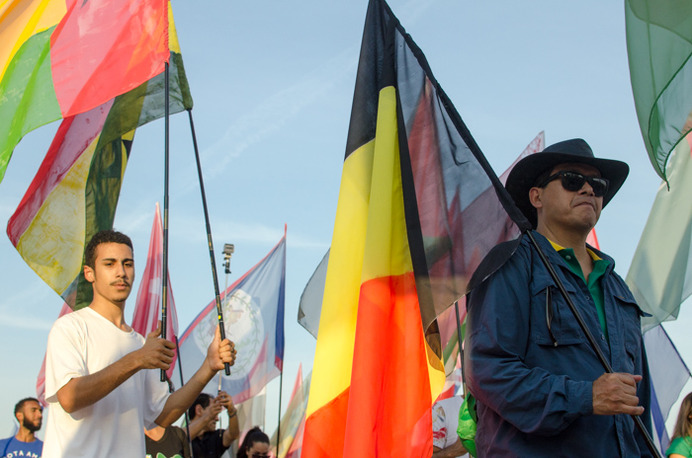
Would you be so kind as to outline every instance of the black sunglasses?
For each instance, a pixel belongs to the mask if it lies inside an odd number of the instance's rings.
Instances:
[[[575,192],[581,190],[585,182],[589,183],[596,197],[600,197],[604,196],[608,189],[609,183],[607,179],[599,177],[590,177],[574,171],[560,171],[550,176],[538,186],[542,188],[548,185],[552,181],[560,178],[564,189]]]

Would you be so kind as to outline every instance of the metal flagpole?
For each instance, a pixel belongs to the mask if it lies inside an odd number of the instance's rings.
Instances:
[[[216,268],[214,251],[209,217],[202,172],[195,130],[191,110],[187,109],[189,118],[195,155],[197,167],[202,201],[206,227],[207,239],[209,250],[211,269],[215,295],[215,300],[221,340],[226,339],[225,332],[225,327],[223,317],[223,312],[221,304],[218,280]],[[230,376],[230,364],[225,362],[225,374]]]
[[[613,370],[585,322],[581,314],[574,304],[553,267],[533,236],[530,230],[523,232],[528,236],[529,240],[536,249],[542,262],[547,269],[551,277],[556,284],[561,294],[565,300],[569,308],[587,339],[587,340],[597,356],[606,373],[613,373]],[[656,457],[663,458],[642,422],[640,417],[635,415],[631,415],[636,427],[643,436],[651,453]]]
[[[169,181],[169,102],[169,63],[165,62],[164,76],[165,78],[165,120],[164,127],[165,131],[164,138],[164,194],[163,237],[162,276],[162,283],[161,324],[161,338],[166,339],[167,335],[167,312],[168,266],[168,237]],[[166,371],[161,368],[160,378],[163,383],[167,380]]]

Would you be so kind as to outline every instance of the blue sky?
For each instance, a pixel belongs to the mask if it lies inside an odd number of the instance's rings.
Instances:
[[[284,392],[290,393],[299,362],[306,374],[312,365],[315,340],[296,323],[297,305],[303,288],[330,243],[367,1],[224,1],[186,2],[172,0],[185,65],[195,103],[194,114],[204,173],[221,286],[225,283],[220,252],[224,243],[235,243],[229,284],[255,264],[278,242],[287,223],[286,355]],[[540,131],[545,131],[547,144],[574,137],[586,138],[598,156],[624,160],[631,165],[630,177],[596,226],[602,249],[617,259],[616,269],[624,278],[659,184],[646,155],[634,109],[627,62],[623,3],[592,0],[579,2],[529,1],[391,0],[390,6],[428,58],[432,71],[456,107],[496,172],[501,173]],[[48,331],[63,302],[27,267],[5,235],[0,238],[0,257],[3,267],[0,281],[0,364],[4,369],[0,377],[0,437],[12,432],[12,408],[17,399],[34,394],[35,378],[43,357]],[[187,116],[182,113],[171,118],[170,272],[182,330],[213,297],[213,293],[203,216]],[[143,272],[155,202],[163,200],[163,121],[155,121],[137,132],[116,216],[115,227],[133,237],[138,275]],[[5,225],[35,173],[57,127],[57,123],[30,133],[17,148],[0,188],[0,219]],[[684,356],[692,361],[692,346],[684,328],[691,314],[683,310],[680,320],[667,327]],[[267,428],[271,433],[275,425],[278,385],[276,380],[268,388]],[[132,296],[125,313],[129,318],[135,304]]]

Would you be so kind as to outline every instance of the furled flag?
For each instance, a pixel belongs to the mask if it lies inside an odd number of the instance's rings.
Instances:
[[[3,176],[15,146],[25,134],[47,123],[91,110],[136,87],[163,72],[165,63],[169,57],[167,0],[27,0],[23,1],[6,1],[0,8],[0,108],[0,181]]]
[[[432,403],[443,387],[444,377],[439,336],[434,321],[437,315],[465,293],[470,276],[488,251],[508,233],[519,234],[519,230],[505,214],[510,211],[525,230],[529,223],[514,206],[451,103],[433,77],[423,54],[404,30],[383,0],[370,0],[366,18],[340,190],[318,334],[302,452],[302,457],[429,456],[432,452]],[[448,225],[449,215],[465,213],[491,184],[495,189],[464,224]]]
[[[140,283],[131,325],[133,329],[145,337],[151,332],[157,329],[161,315],[163,272],[163,231],[159,206],[157,202],[152,228],[146,266]],[[178,333],[178,322],[173,293],[169,274],[167,284],[167,315],[166,338],[172,342],[176,341]],[[167,376],[171,380],[176,361],[176,355],[167,371]]]
[[[222,293],[221,298],[226,336],[234,342],[237,354],[230,376],[222,375],[221,389],[231,395],[235,403],[241,403],[255,395],[272,379],[280,374],[283,363],[284,341],[285,265],[286,241],[286,233],[283,237],[267,256]],[[199,314],[185,331],[180,339],[180,357],[185,364],[198,365],[204,360],[208,346],[212,341],[218,322],[216,303],[213,299]],[[218,387],[218,380],[212,379],[204,391],[216,393]]]
[[[46,358],[44,353],[44,357],[37,377],[36,388],[37,398],[44,407],[48,407],[48,403],[45,399],[45,370]],[[68,313],[72,312],[72,310],[67,303],[63,303],[63,305],[59,314],[58,317],[59,318]]]
[[[665,425],[672,407],[677,400],[686,383],[692,379],[692,374],[681,357],[677,349],[661,324],[646,332],[643,337],[648,358],[651,388],[651,406],[652,424],[655,430],[655,436],[659,443],[661,450],[666,451],[670,442],[670,438]]]
[[[92,287],[83,279],[82,262],[84,247],[96,232],[112,227],[122,179],[130,153],[135,129],[148,122],[163,116],[165,108],[164,90],[165,82],[164,74],[160,74],[144,84],[89,111],[64,119],[43,162],[17,209],[8,222],[7,231],[10,240],[25,261],[44,281],[75,309],[88,305],[92,298]],[[171,12],[170,37],[170,112],[175,113],[193,107]]]
[[[642,318],[642,326],[646,330],[664,321],[676,319],[682,302],[692,294],[692,198],[692,138],[689,134],[675,149],[668,168],[668,183],[662,182],[642,234],[627,275],[626,281],[641,308],[653,316]]]
[[[238,419],[240,434],[238,443],[242,443],[245,436],[254,426],[259,426],[264,430],[266,407],[266,386],[257,394],[243,402],[236,404],[238,413]]]
[[[277,454],[275,448],[277,441],[278,426],[270,441],[274,454],[278,458],[285,458],[291,449],[299,431],[300,427],[304,424],[309,390],[309,375],[303,383],[301,366],[298,371],[292,394],[287,407],[281,419],[280,426],[280,431],[281,437],[279,443],[279,449]]]
[[[651,162],[657,174],[665,180],[669,179],[669,158],[674,148],[692,128],[692,24],[692,2],[688,0],[661,1],[653,0],[625,0],[625,9],[627,45],[631,80],[636,110],[645,145]]]

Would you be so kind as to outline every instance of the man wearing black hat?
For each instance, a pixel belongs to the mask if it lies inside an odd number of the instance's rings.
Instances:
[[[626,284],[615,272],[613,259],[586,244],[586,238],[598,220],[602,209],[612,198],[624,182],[629,170],[624,162],[595,158],[588,144],[579,138],[558,143],[520,161],[508,176],[506,187],[515,202],[533,225],[534,237],[552,265],[615,373],[606,375],[602,366],[533,246],[524,238],[506,263],[470,294],[466,362],[466,382],[477,401],[478,427],[476,441],[478,456],[575,456],[649,456],[649,450],[630,416],[639,414],[648,428],[649,386],[646,361],[640,328],[641,312]]]

